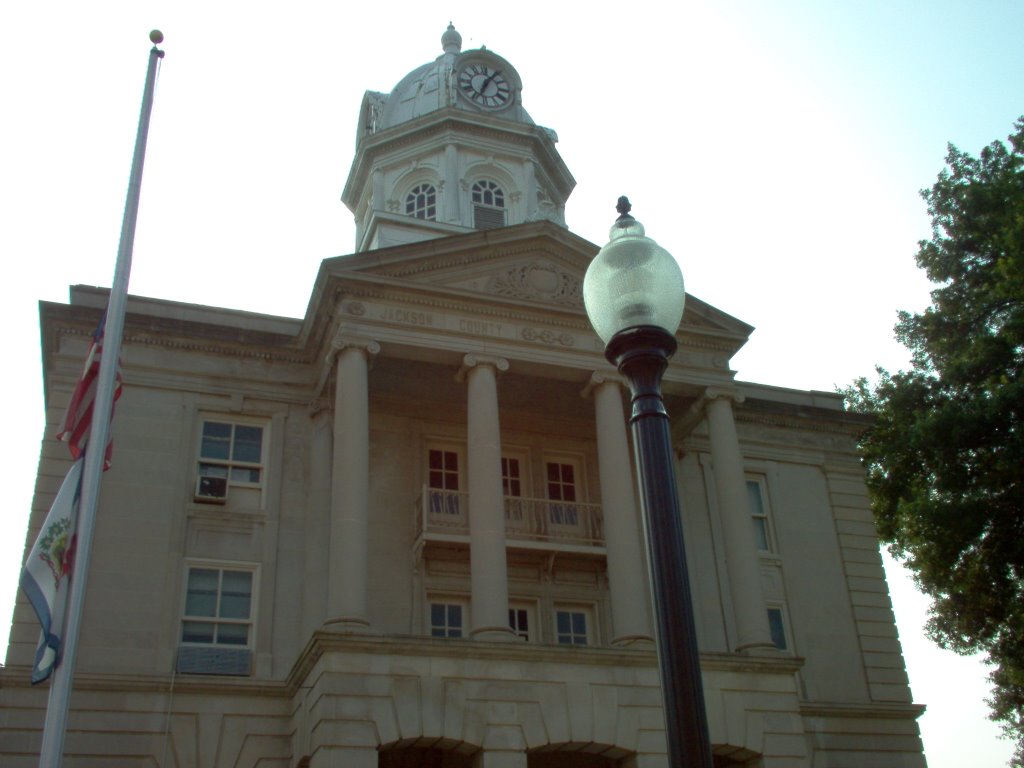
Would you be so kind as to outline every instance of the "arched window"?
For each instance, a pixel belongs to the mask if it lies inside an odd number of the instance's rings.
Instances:
[[[472,199],[474,215],[474,228],[479,229],[486,229],[497,228],[505,226],[505,196],[503,190],[496,184],[488,180],[481,180],[474,183],[472,187]]]
[[[436,190],[434,186],[428,183],[423,183],[413,188],[406,197],[405,206],[406,215],[427,220],[436,220]]]

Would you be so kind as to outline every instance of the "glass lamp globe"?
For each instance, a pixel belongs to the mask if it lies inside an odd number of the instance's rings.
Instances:
[[[621,215],[611,228],[609,241],[592,260],[584,277],[583,295],[586,311],[595,330],[606,346],[618,332],[638,326],[657,326],[673,336],[681,323],[685,298],[684,280],[680,267],[670,253],[645,235],[644,227],[628,213],[630,203],[621,197],[619,207]]]

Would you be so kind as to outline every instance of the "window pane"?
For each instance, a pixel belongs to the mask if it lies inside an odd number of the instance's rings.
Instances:
[[[768,552],[769,548],[767,528],[767,520],[763,517],[754,517],[752,520],[754,531],[755,543],[758,550]]]
[[[237,425],[235,429],[234,449],[232,458],[236,461],[259,463],[261,458],[262,435],[263,431],[261,427]]]
[[[783,622],[782,609],[774,608],[767,609],[771,640],[778,650],[787,650],[787,644],[786,635]]]
[[[569,613],[564,611],[559,611],[556,616],[557,624],[557,632],[560,634],[569,634],[571,631],[571,617]]]
[[[219,572],[215,570],[194,568],[189,570],[185,612],[186,616],[215,616]]]
[[[214,635],[215,625],[211,623],[189,622],[183,622],[182,642],[191,643],[202,643],[211,644],[214,640]]]
[[[751,514],[756,515],[764,515],[763,501],[760,484],[756,481],[747,479],[746,484],[748,498],[748,502]]]
[[[200,457],[211,459],[229,459],[230,453],[231,425],[217,422],[204,422]]]
[[[445,451],[444,454],[444,469],[450,472],[458,472],[458,453]]]
[[[587,645],[588,641],[587,632],[587,614],[582,611],[558,611],[556,615],[557,629],[557,635],[556,639],[559,644]]]
[[[252,572],[224,571],[222,582],[222,593],[220,609],[220,616],[225,618],[246,619],[250,617],[250,612],[252,585]]]
[[[461,629],[462,625],[462,607],[458,605],[447,605],[448,620],[447,623],[450,628],[456,628]]]
[[[444,626],[445,622],[445,605],[436,603],[431,605],[431,624],[435,627]]]
[[[219,624],[217,630],[217,644],[224,645],[236,645],[243,646],[248,644],[248,625],[240,624]]]
[[[586,616],[582,613],[574,612],[572,615],[572,625],[574,634],[586,636]]]
[[[428,463],[431,470],[440,470],[443,466],[443,455],[441,451],[437,450],[430,450]]]
[[[224,478],[228,478],[229,468],[226,466],[201,463],[199,466],[199,474],[202,476]]]
[[[261,470],[255,468],[233,467],[230,472],[230,480],[234,483],[245,483],[258,484],[260,480]]]
[[[508,612],[509,618],[509,625],[516,636],[529,641],[528,611],[525,609],[512,609],[510,608]]]

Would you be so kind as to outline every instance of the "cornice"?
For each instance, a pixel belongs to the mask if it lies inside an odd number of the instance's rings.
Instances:
[[[76,672],[74,678],[75,691],[150,693],[164,694],[168,692],[244,696],[263,698],[288,697],[294,692],[288,688],[287,681],[270,681],[239,677],[160,674],[105,674]],[[7,666],[0,669],[0,688],[14,689],[19,688],[30,689],[31,668],[27,666]]]
[[[485,661],[540,663],[580,666],[646,668],[656,674],[656,655],[653,649],[631,648],[602,648],[578,646],[567,648],[556,645],[501,643],[464,639],[460,640],[337,633],[321,630],[315,632],[289,673],[288,684],[290,689],[297,691],[322,657],[331,653],[466,659]],[[804,666],[803,658],[785,656],[757,657],[738,654],[700,652],[701,671],[791,676]]]
[[[176,338],[165,335],[155,336],[151,334],[133,332],[130,327],[125,330],[122,340],[122,345],[154,346],[169,349],[213,355],[223,357],[232,357],[264,361],[306,365],[311,361],[310,355],[293,351],[277,350],[254,343],[254,347],[248,348],[234,345],[230,346]],[[75,336],[85,338],[91,338],[93,332],[82,327],[64,323],[59,323],[52,326],[53,332],[58,336]],[[129,360],[126,365],[131,365]]]
[[[387,276],[399,278],[430,272],[469,266],[480,263],[485,263],[497,258],[513,257],[523,255],[543,255],[557,262],[565,262],[564,251],[554,247],[543,239],[536,238],[529,240],[517,240],[500,243],[487,243],[485,247],[468,250],[463,250],[443,258],[416,261],[381,270]],[[564,243],[558,243],[564,248]],[[581,300],[579,307],[583,306]]]
[[[868,704],[832,703],[827,702],[807,702],[800,705],[800,714],[805,717],[848,718],[893,719],[919,718],[927,709],[925,705],[908,703],[875,702]]]
[[[474,114],[470,116],[454,108],[445,108],[374,134],[360,143],[341,197],[349,205],[355,205],[352,195],[366,185],[375,161],[379,156],[404,149],[438,137],[451,136],[453,142],[457,136],[471,134],[519,148],[524,159],[536,158],[542,165],[556,169],[557,174],[549,174],[567,198],[575,185],[575,181],[545,130],[539,126],[505,121],[490,116]]]
[[[867,415],[812,406],[773,402],[749,397],[742,405],[735,408],[735,417],[737,421],[765,426],[797,429],[814,432],[842,433],[856,439],[873,423],[871,417]]]

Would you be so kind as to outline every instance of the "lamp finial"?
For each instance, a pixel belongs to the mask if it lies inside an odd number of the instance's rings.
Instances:
[[[631,206],[627,196],[619,196],[616,208],[620,215],[618,221],[629,219],[634,219],[630,214]]]

